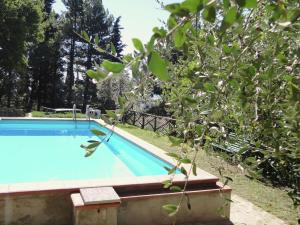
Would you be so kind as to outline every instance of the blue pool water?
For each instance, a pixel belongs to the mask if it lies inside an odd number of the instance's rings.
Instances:
[[[49,121],[41,120],[0,120],[0,184],[18,183],[25,182],[39,182],[57,180],[70,180],[112,178],[122,177],[164,175],[167,171],[162,167],[166,166],[171,167],[168,164],[129,141],[116,134],[113,135],[108,142],[104,140],[95,153],[90,157],[84,157],[85,151],[79,146],[91,139],[96,140],[100,138],[92,135],[89,129],[96,128],[106,133],[110,133],[110,131],[94,122],[82,121],[59,121],[53,120]]]

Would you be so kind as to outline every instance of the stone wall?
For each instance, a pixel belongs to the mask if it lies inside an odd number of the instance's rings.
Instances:
[[[72,202],[70,196],[71,192],[58,193],[40,194],[8,196],[0,196],[0,225],[72,225],[74,215]],[[161,195],[159,196],[150,196],[138,198],[121,198],[121,204],[118,209],[117,216],[118,225],[169,225],[173,223],[170,218],[162,208],[163,205],[170,203],[177,203],[179,199],[179,195]],[[188,209],[185,200],[182,204],[182,209],[179,213],[177,219],[178,224],[189,222],[208,222],[224,220],[224,216],[228,218],[230,211],[230,206],[226,204],[225,198],[230,199],[230,192],[225,192],[221,196],[219,192],[205,192],[190,195],[192,210]]]
[[[57,193],[53,194],[39,194],[19,196],[0,196],[0,225],[72,225],[72,204],[70,198],[70,194],[62,193]]]

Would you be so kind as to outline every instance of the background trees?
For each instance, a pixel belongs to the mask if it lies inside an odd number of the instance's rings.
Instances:
[[[1,11],[0,18],[0,71],[0,97],[2,105],[6,104],[7,108],[11,106],[13,100],[13,96],[17,95],[17,94],[20,89],[18,80],[20,79],[21,75],[25,73],[27,61],[27,52],[31,46],[35,44],[43,38],[42,28],[41,24],[42,18],[42,5],[40,1],[24,0],[25,1],[13,0],[14,1],[0,0],[0,7]],[[19,98],[16,103],[18,105],[21,100],[23,99]]]
[[[121,35],[120,18],[115,19],[104,7],[101,0],[63,0],[67,10],[64,14],[59,15],[52,11],[53,0],[0,0],[0,7],[1,11],[0,18],[0,106],[24,108],[27,112],[33,109],[40,110],[41,106],[52,107],[70,107],[75,102],[79,108],[85,108],[85,105],[97,103],[96,86],[86,74],[85,71],[94,67],[95,62],[99,63],[110,55],[101,54],[82,38],[78,35],[85,31],[91,36],[93,41],[98,40],[100,46],[106,49],[116,49],[117,55],[121,57],[124,46],[121,41]]]

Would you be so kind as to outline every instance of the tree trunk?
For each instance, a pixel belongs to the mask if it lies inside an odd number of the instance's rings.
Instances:
[[[90,81],[91,83],[90,77],[86,75],[85,78],[84,90],[83,105],[83,110],[85,110],[89,100],[89,95]],[[89,45],[88,49],[87,60],[86,69],[88,70],[92,68],[92,46]]]
[[[75,40],[74,36],[72,36],[71,43],[71,47],[69,57],[69,63],[67,71],[67,81],[66,79],[67,87],[67,102],[68,106],[71,106],[72,104],[73,98],[73,94],[74,76],[74,66],[75,48]]]

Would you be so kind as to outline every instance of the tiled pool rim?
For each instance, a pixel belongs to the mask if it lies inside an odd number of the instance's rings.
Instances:
[[[4,184],[0,185],[0,196],[29,195],[35,193],[39,193],[72,192],[76,192],[81,188],[106,186],[119,187],[119,188],[131,186],[138,186],[145,187],[162,185],[162,182],[170,178],[169,174],[161,176],[147,176],[123,178],[101,179],[66,181],[55,181],[32,183]],[[115,133],[132,142],[155,156],[172,165],[176,165],[176,162],[161,149],[140,139],[117,127],[113,127]],[[197,168],[197,176],[191,175],[189,179],[190,184],[196,183],[199,184],[216,184],[219,179],[217,177]],[[12,119],[16,120],[18,119],[25,120],[23,119],[34,120],[71,120],[73,119],[55,118],[27,118],[11,117],[9,118],[3,117],[0,119],[8,120]],[[174,178],[174,182],[179,183],[185,183],[185,176],[181,174],[177,174]],[[101,120],[93,119],[97,123],[111,130],[112,126],[105,124],[105,122]],[[232,190],[228,187],[224,187],[223,192]],[[183,165],[187,171],[190,169],[190,165]],[[78,119],[78,121],[87,121],[84,119]]]

